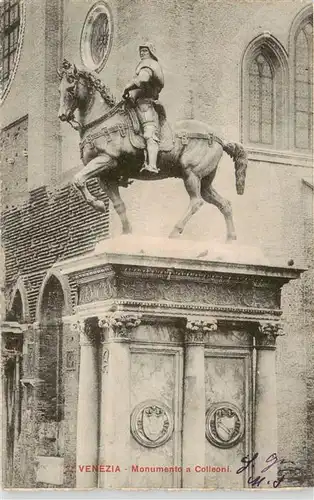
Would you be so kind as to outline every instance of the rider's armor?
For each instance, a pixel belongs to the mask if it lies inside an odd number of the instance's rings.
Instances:
[[[140,46],[140,48],[147,48],[150,53],[150,57],[142,59],[138,65],[135,72],[135,76],[128,86],[126,87],[125,91],[132,90],[132,96],[139,120],[143,131],[143,135],[146,142],[149,163],[147,165],[147,155],[145,155],[145,161],[143,169],[158,173],[156,164],[160,139],[160,128],[158,112],[156,110],[158,103],[159,94],[164,86],[164,78],[162,69],[155,54],[152,46],[150,44]]]

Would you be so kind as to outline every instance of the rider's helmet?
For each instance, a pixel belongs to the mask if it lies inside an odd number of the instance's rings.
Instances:
[[[151,56],[154,60],[158,61],[158,57],[157,59],[155,48],[154,45],[148,42],[149,43],[144,43],[139,46],[139,51],[142,48],[147,48],[149,51],[151,55]]]

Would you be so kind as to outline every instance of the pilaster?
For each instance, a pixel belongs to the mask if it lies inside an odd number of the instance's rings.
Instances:
[[[133,329],[141,324],[141,314],[128,314],[121,311],[109,312],[98,321],[102,332],[101,367],[101,405],[100,454],[100,464],[112,464],[114,468],[113,472],[101,474],[99,486],[105,488],[120,488],[129,486],[129,473],[131,465],[130,448],[130,356],[129,343]],[[114,470],[117,465],[120,471]]]
[[[205,404],[205,380],[204,357],[204,344],[207,332],[217,330],[217,322],[214,318],[204,317],[187,317],[184,335],[185,348],[184,379],[183,430],[183,441],[182,445],[183,463],[183,487],[188,488],[204,488],[204,474],[199,474],[191,472],[186,472],[185,468],[189,466],[193,467],[197,464],[201,465],[205,463],[205,415],[206,411]]]
[[[77,415],[77,440],[76,463],[76,488],[92,488],[98,486],[98,475],[96,470],[88,473],[80,471],[79,467],[86,464],[91,465],[98,465],[99,407],[99,364],[98,349],[100,337],[97,318],[87,318],[84,322],[78,321],[77,326],[80,337],[80,361],[79,384]]]
[[[254,470],[255,476],[260,475],[265,475],[266,480],[261,483],[261,487],[270,487],[271,482],[277,479],[277,464],[272,465],[267,471],[263,472],[271,462],[270,457],[277,452],[277,408],[276,385],[276,340],[279,335],[282,335],[282,326],[280,322],[276,321],[262,321],[258,323],[255,335],[256,361],[255,405],[254,440],[254,453],[259,453],[254,464]]]

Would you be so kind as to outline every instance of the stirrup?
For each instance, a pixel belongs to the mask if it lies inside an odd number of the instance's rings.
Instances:
[[[150,172],[153,173],[154,173],[158,174],[160,170],[155,166],[152,166],[146,163],[144,163],[140,171],[141,172],[145,170]]]

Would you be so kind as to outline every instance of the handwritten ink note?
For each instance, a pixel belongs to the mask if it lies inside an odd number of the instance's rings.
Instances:
[[[265,486],[276,488],[284,481],[285,477],[283,473],[279,474],[277,479],[273,480],[269,480],[267,477],[267,472],[276,465],[288,464],[294,464],[294,462],[284,459],[279,458],[276,453],[272,453],[265,461],[265,466],[260,470],[255,471],[253,475],[249,477],[247,482],[250,486],[254,487]],[[251,466],[255,465],[257,457],[259,456],[258,452],[257,452],[251,456],[247,455],[241,459],[242,466],[237,469],[236,474],[241,474]]]

